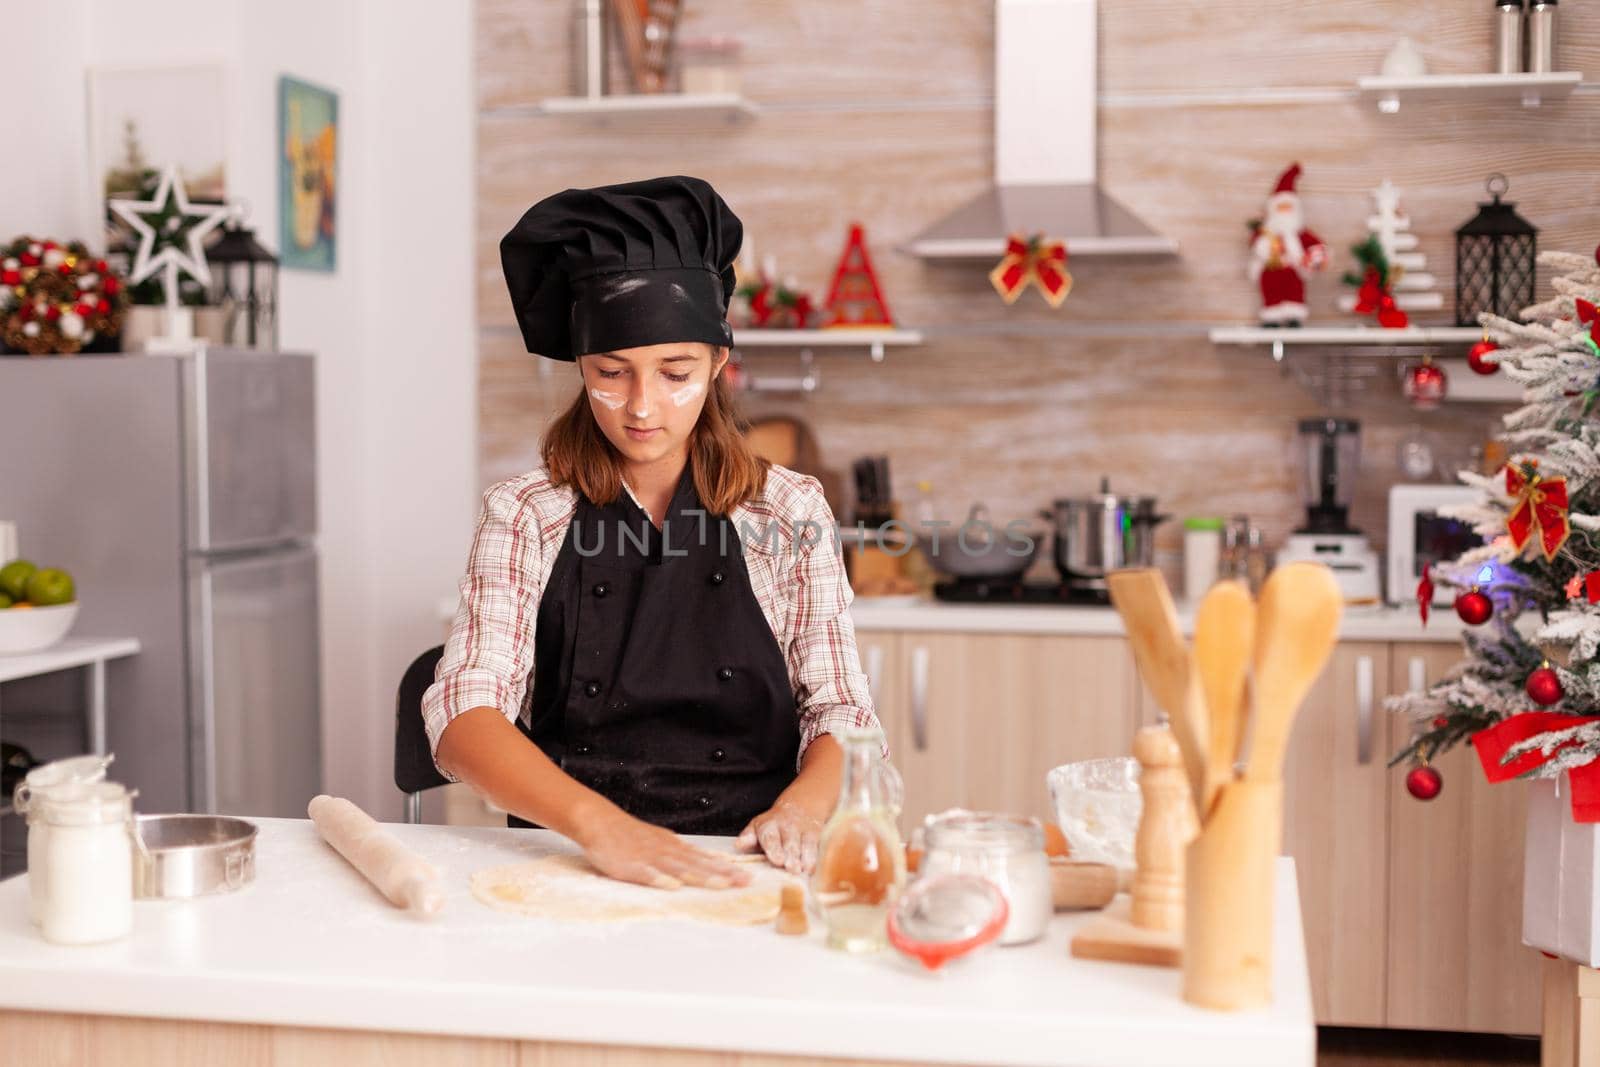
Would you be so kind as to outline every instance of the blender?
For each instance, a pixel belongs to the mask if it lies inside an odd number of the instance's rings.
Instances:
[[[1298,561],[1322,562],[1330,568],[1340,587],[1347,605],[1378,604],[1381,598],[1378,559],[1366,536],[1349,524],[1348,515],[1359,461],[1359,421],[1347,418],[1324,417],[1301,420],[1297,426],[1304,443],[1307,522],[1287,538],[1277,557],[1279,563]]]

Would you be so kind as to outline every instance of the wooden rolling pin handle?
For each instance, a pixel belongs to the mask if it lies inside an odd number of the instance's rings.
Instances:
[[[1107,864],[1075,862],[1055,860],[1050,863],[1052,898],[1054,910],[1094,909],[1105,907],[1115,897],[1119,887],[1118,869]]]
[[[393,904],[420,916],[430,916],[442,910],[444,895],[438,883],[439,873],[433,865],[404,846],[357,806],[345,799],[319,795],[308,804],[308,814],[320,835]]]

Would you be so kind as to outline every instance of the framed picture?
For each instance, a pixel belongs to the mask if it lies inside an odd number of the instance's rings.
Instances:
[[[191,202],[222,203],[226,192],[225,160],[227,127],[225,71],[219,66],[183,66],[179,67],[108,67],[91,69],[88,74],[88,142],[91,183],[90,216],[104,220],[106,249],[113,254],[131,249],[130,236],[121,224],[114,224],[105,203],[109,197],[152,196],[164,167],[169,163],[177,166]]]
[[[287,76],[281,76],[278,89],[280,264],[282,268],[333,272],[336,267],[337,224],[336,217],[338,117],[337,93]]]

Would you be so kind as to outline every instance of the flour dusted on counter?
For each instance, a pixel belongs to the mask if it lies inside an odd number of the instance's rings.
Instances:
[[[558,921],[608,923],[685,919],[728,925],[751,925],[773,921],[778,912],[781,886],[786,879],[772,878],[764,885],[740,891],[685,888],[668,891],[616,881],[599,874],[585,859],[576,856],[554,855],[529,862],[485,869],[471,875],[472,894],[482,903],[498,910]]]

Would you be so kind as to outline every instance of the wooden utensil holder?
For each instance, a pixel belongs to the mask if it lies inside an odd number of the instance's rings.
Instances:
[[[1189,1003],[1212,1010],[1234,1011],[1265,1007],[1271,1000],[1275,873],[1282,835],[1283,783],[1242,779],[1225,784],[1201,832],[1189,846],[1186,858],[1187,889],[1184,940],[1182,996]]]

